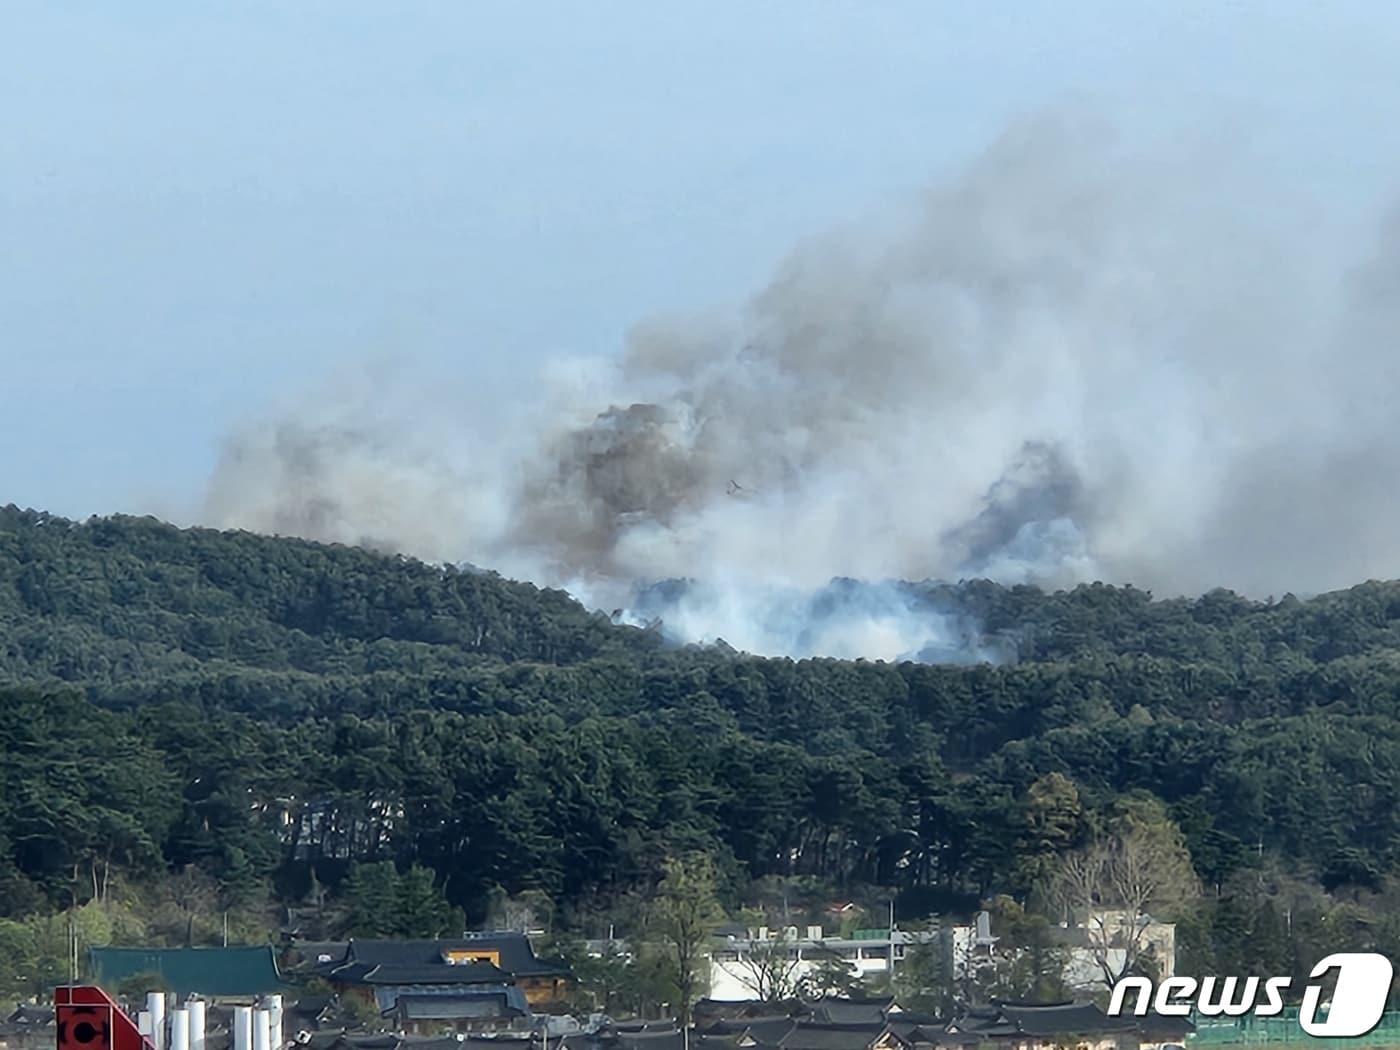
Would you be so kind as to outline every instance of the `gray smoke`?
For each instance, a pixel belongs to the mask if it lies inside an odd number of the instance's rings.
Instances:
[[[1097,128],[1041,119],[1013,128],[958,179],[936,186],[888,231],[845,230],[800,246],[732,322],[658,321],[636,328],[619,357],[557,363],[540,382],[538,407],[483,428],[468,406],[383,413],[381,383],[239,436],[213,481],[207,516],[218,524],[391,546],[437,560],[467,560],[556,586],[634,622],[659,617],[678,638],[726,641],[762,653],[880,657],[995,656],[999,649],[892,583],[832,590],[833,577],[878,581],[980,577],[1054,587],[1099,579],[1184,594],[1226,585],[1255,595],[1324,589],[1400,572],[1397,402],[1400,368],[1392,345],[1400,302],[1400,239],[1391,223],[1368,260],[1333,259],[1292,202],[1272,200],[1267,180],[1245,178],[1219,149],[1138,156]],[[696,581],[665,593],[646,586],[669,578]],[[432,388],[432,378],[406,375],[405,388]]]

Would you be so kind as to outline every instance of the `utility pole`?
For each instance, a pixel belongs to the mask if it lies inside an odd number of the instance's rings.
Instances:
[[[892,897],[889,904],[889,964],[888,969],[890,981],[890,991],[893,995],[893,985],[895,962],[895,903]]]

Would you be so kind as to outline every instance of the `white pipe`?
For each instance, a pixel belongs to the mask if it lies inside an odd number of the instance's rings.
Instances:
[[[166,1037],[166,997],[164,993],[158,992],[152,992],[147,994],[147,1009],[151,1017],[151,1028],[152,1040],[157,1050],[166,1050],[168,1043]]]
[[[170,1013],[170,1050],[190,1050],[190,1038],[189,1015],[186,1009],[176,1008]]]
[[[279,994],[271,994],[266,997],[265,1001],[269,1017],[271,1050],[281,1050],[285,1043],[283,1008],[283,997]]]
[[[266,1009],[261,1008],[254,1010],[253,1021],[253,1045],[252,1050],[271,1050],[271,1037],[270,1014]]]
[[[233,1050],[253,1050],[253,1008],[240,1006],[234,1008],[234,1035]]]
[[[202,1000],[196,999],[190,999],[187,1004],[189,1028],[189,1050],[205,1050],[207,1023],[206,1003]]]
[[[153,1031],[151,1013],[147,1010],[140,1010],[136,1019],[139,1032],[143,1036],[149,1041],[153,1042]]]

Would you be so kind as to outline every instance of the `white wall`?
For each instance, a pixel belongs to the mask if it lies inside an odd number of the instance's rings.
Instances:
[[[822,968],[834,951],[844,956],[853,976],[863,977],[886,973],[889,969],[891,945],[890,940],[851,940],[833,938],[820,940],[803,939],[789,942],[789,950],[798,953],[798,958],[792,979],[796,982]],[[746,955],[753,942],[735,940],[723,945],[716,945],[711,953],[709,998],[719,1001],[740,1001],[756,998],[752,972],[734,957]],[[896,931],[894,947],[896,969],[907,946],[918,942],[922,936]],[[765,951],[771,949],[773,941],[758,941]]]

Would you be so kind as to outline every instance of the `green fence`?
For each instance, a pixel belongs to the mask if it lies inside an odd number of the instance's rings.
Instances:
[[[1353,1038],[1320,1038],[1307,1035],[1299,1026],[1296,1007],[1276,1017],[1192,1017],[1197,1028],[1189,1043],[1198,1046],[1265,1044],[1280,1048],[1289,1045],[1314,1048],[1343,1047],[1355,1050],[1366,1047],[1400,1047],[1400,1011],[1386,1012],[1377,1028],[1366,1036]]]

